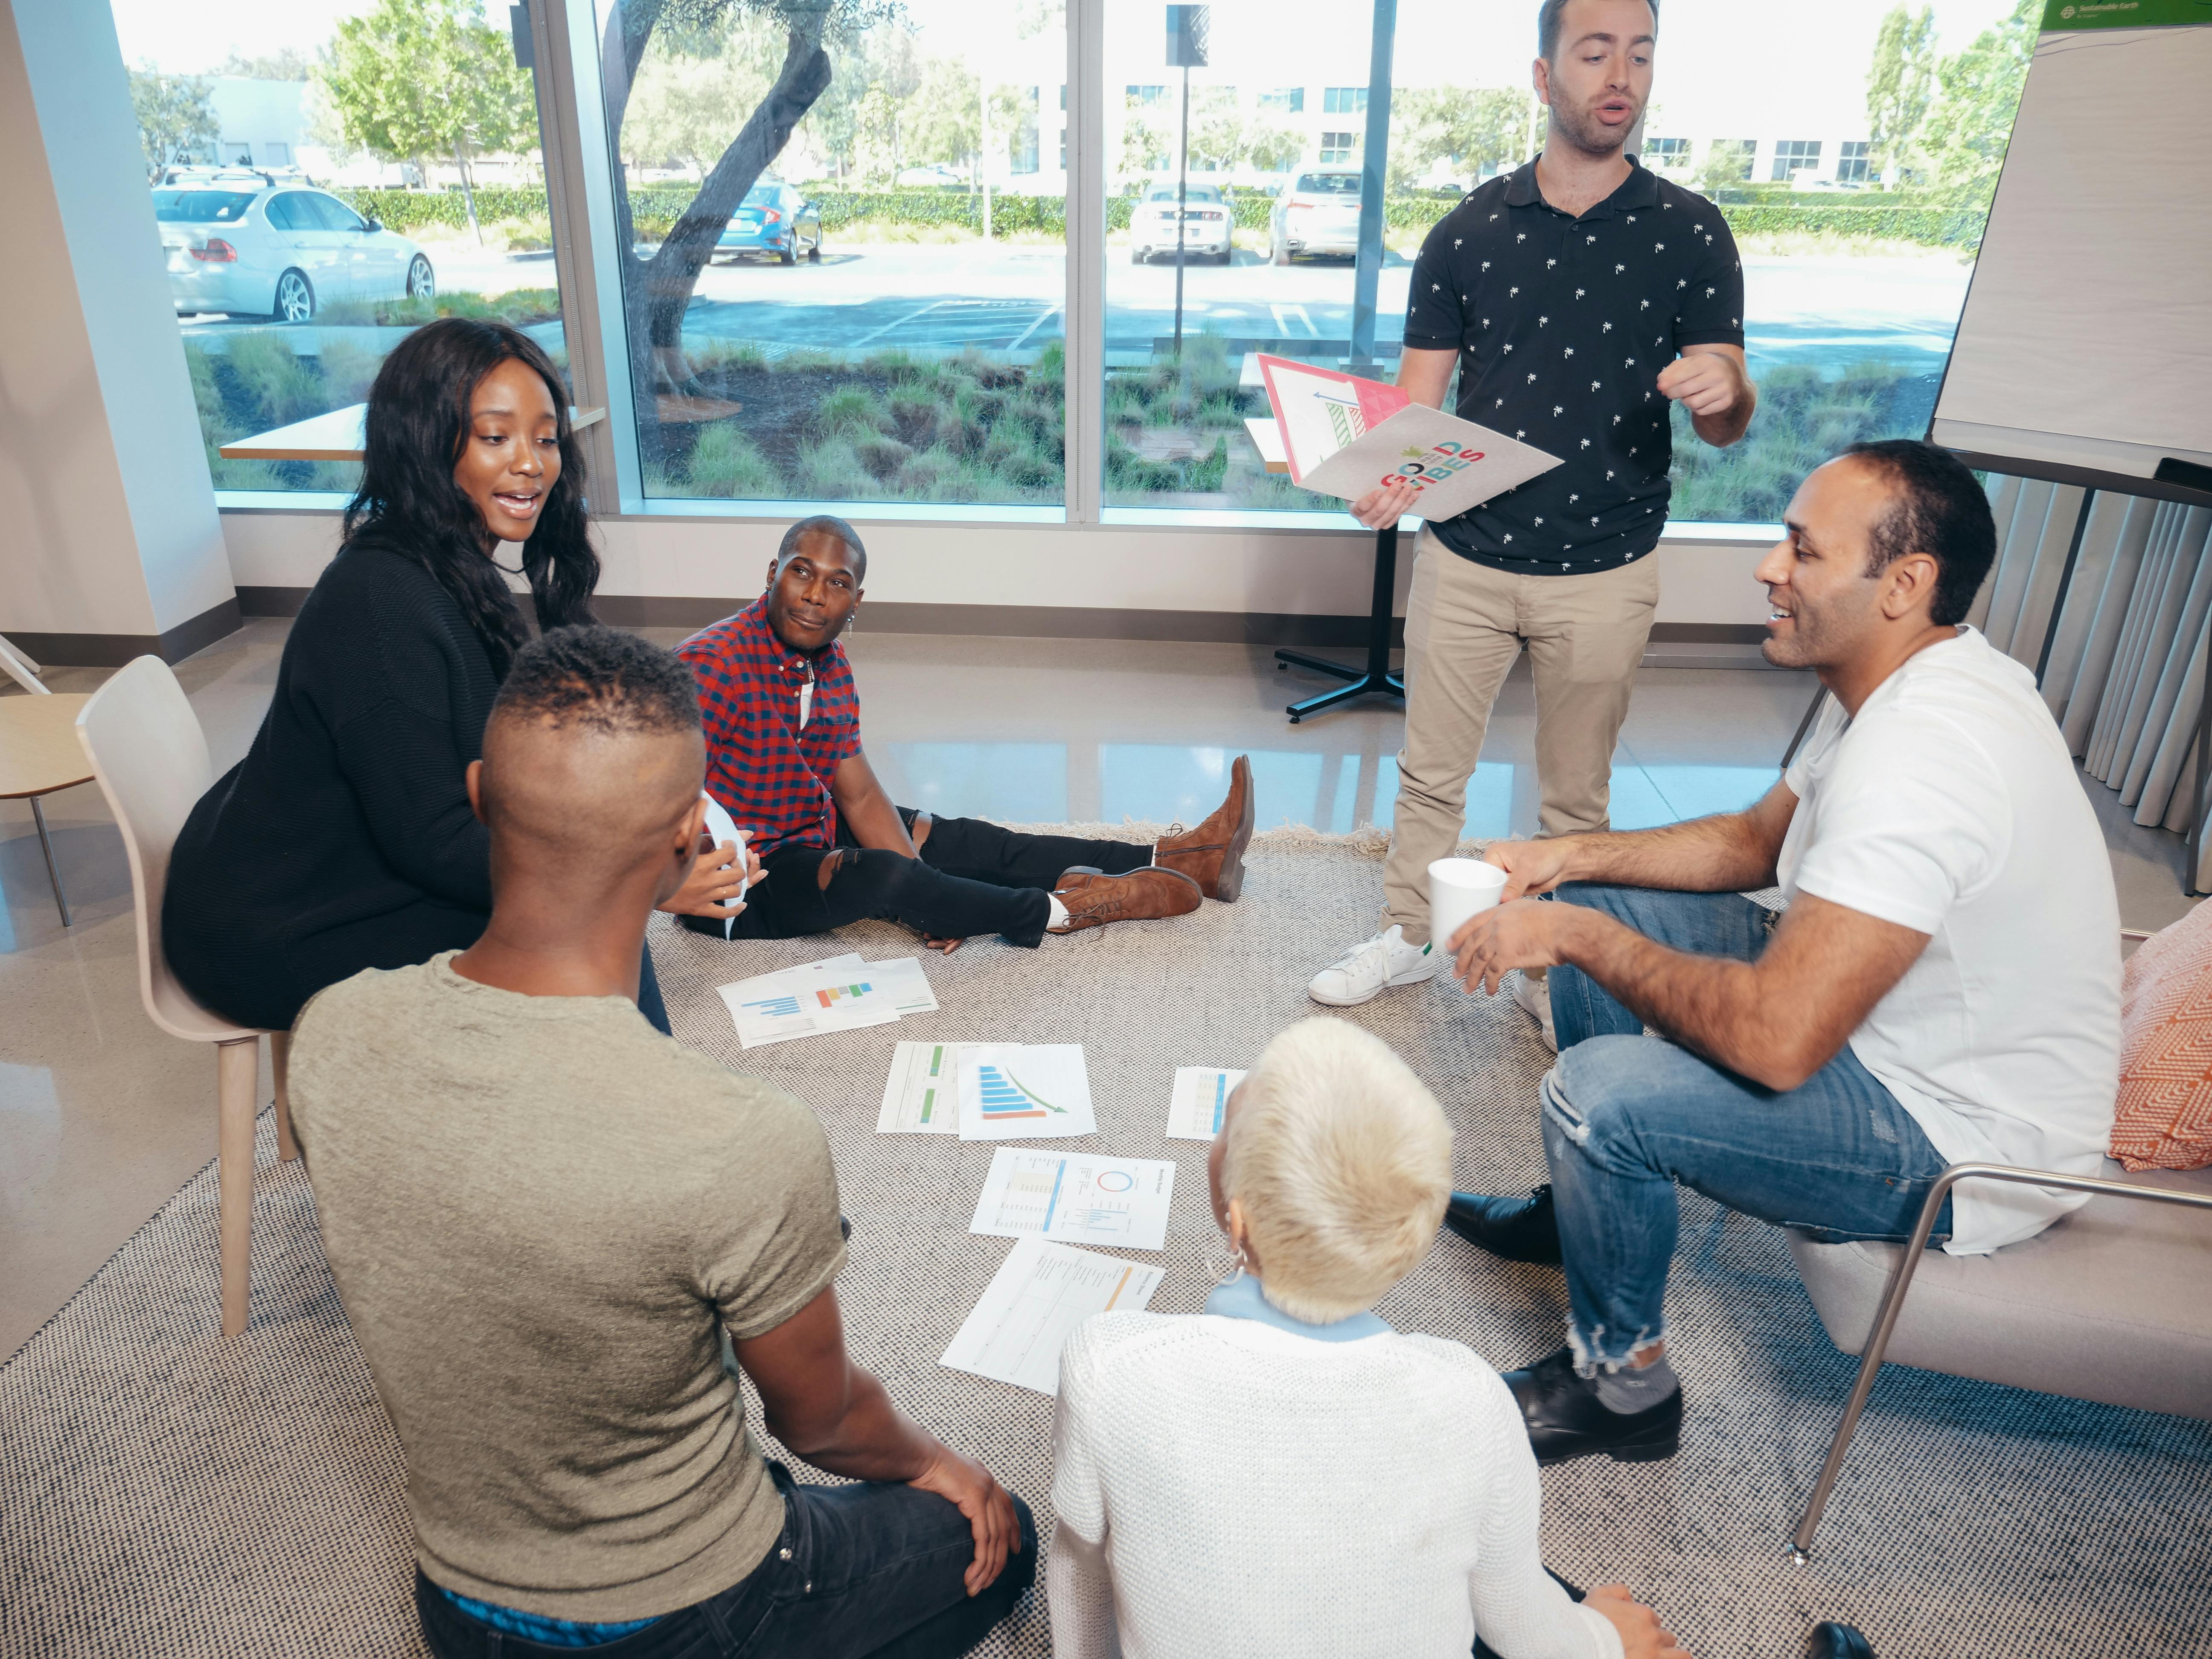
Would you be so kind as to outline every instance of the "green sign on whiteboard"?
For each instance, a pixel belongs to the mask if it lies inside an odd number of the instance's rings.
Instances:
[[[2212,0],[2048,0],[2041,26],[2045,32],[2117,27],[2140,27],[2191,24],[2212,24]]]

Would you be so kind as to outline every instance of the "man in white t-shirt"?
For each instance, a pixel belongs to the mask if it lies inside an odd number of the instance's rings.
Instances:
[[[1908,1237],[1932,1182],[1948,1164],[1972,1159],[2075,1174],[2094,1174],[2110,1129],[2118,1061],[2118,918],[2107,852],[2064,743],[2028,672],[1961,623],[1995,555],[1995,530],[1984,492],[1957,458],[1924,443],[1862,444],[1811,474],[1789,507],[1786,534],[1757,570],[1773,602],[1764,654],[1778,666],[1814,668],[1833,696],[1796,763],[1747,810],[1650,830],[1492,846],[1508,898],[1454,939],[1462,980],[1494,993],[1509,969],[1548,967],[1559,1058],[1541,1087],[1549,1185],[1524,1200],[1455,1194],[1447,1224],[1499,1255],[1565,1264],[1571,1310],[1571,1347],[1509,1377],[1542,1462],[1603,1452],[1622,1460],[1671,1455],[1679,1441],[1682,1395],[1666,1355],[1663,1295],[1676,1233],[1677,1182],[1749,1214],[1834,1239]],[[1966,1182],[1946,1202],[1935,1234],[1953,1254],[1981,1254],[2033,1236],[2084,1200],[2044,1188]],[[1786,896],[1778,914],[1739,896],[1771,883]]]

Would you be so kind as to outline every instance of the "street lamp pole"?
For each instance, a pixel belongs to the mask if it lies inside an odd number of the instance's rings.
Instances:
[[[1176,228],[1174,351],[1179,361],[1182,343],[1185,255],[1188,210],[1189,70],[1207,65],[1208,6],[1201,4],[1170,4],[1166,7],[1168,64],[1182,68],[1181,115],[1178,151],[1178,183],[1175,204]]]

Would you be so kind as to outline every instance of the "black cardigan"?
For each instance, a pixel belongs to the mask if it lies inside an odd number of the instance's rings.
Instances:
[[[161,921],[165,949],[179,978],[202,1003],[244,1024],[287,1029],[309,996],[363,967],[392,967],[474,942],[491,909],[488,836],[466,800],[465,769],[477,757],[499,682],[491,655],[454,600],[422,565],[386,548],[359,541],[341,550],[305,601],[283,651],[273,700],[248,754],[199,800],[176,843]]]

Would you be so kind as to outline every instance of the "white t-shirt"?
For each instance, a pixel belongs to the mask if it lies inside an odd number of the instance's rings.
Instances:
[[[1469,1348],[1433,1336],[1385,1333],[1329,1342],[1244,1318],[1120,1311],[1085,1321],[1062,1352],[1052,1499],[1058,1527],[1047,1568],[1053,1649],[1062,1659],[1466,1659],[1478,1632],[1507,1659],[1620,1659],[1621,1640],[1603,1615],[1574,1603],[1540,1568],[1539,1475],[1522,1415],[1499,1376]]]
[[[1851,720],[1832,701],[1784,781],[1800,799],[1778,858],[1779,884],[1932,936],[1926,948],[1849,1039],[1852,1053],[1899,1101],[1948,1162],[1987,1161],[2071,1174],[2095,1174],[2110,1133],[2118,1073],[2119,923],[2108,851],[2064,742],[2028,671],[1963,627],[1957,638],[1918,652],[1879,687]],[[2051,1189],[1970,1181],[1954,1189],[1953,1254],[1981,1254],[2033,1236],[2086,1199]]]

